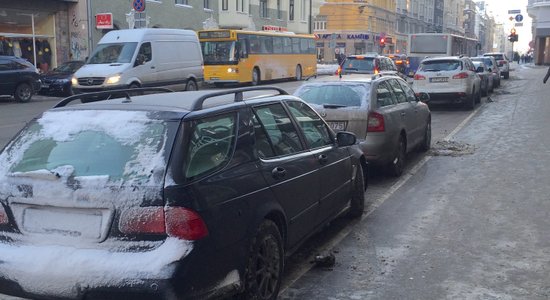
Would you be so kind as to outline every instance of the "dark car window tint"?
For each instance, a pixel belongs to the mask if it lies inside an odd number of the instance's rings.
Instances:
[[[293,123],[281,104],[274,104],[272,105],[264,106],[255,108],[255,113],[265,129],[277,156],[295,153],[303,150],[297,131]]]
[[[404,92],[401,86],[397,80],[395,79],[393,79],[388,80],[388,81],[391,86],[396,97],[397,102],[399,103],[403,103],[407,102],[407,97]]]
[[[326,125],[321,119],[318,114],[305,104],[297,101],[289,101],[288,103],[291,113],[297,121],[303,132],[307,142],[310,148],[316,148],[333,144],[333,142],[329,130]]]
[[[395,100],[390,90],[390,88],[387,84],[387,82],[381,82],[378,84],[377,91],[377,103],[378,107],[382,107],[390,105],[395,104]]]
[[[275,151],[274,153],[273,147],[264,129],[261,124],[258,120],[255,114],[253,114],[252,119],[254,128],[255,140],[255,150],[261,158],[269,158],[275,156]]]
[[[426,71],[430,72],[431,71],[435,72],[442,71],[452,71],[457,70],[459,69],[461,65],[460,61],[456,60],[436,60],[432,61],[426,61],[422,62],[419,68],[420,71]]]
[[[152,60],[152,51],[151,44],[150,42],[146,42],[141,45],[138,54],[138,59],[142,61],[142,63],[144,63]]]
[[[330,84],[319,85],[315,84],[302,87],[296,94],[298,96],[308,103],[321,105],[325,104],[332,105],[355,106],[360,106],[363,98],[366,93],[366,89],[358,85]]]
[[[235,118],[234,114],[229,114],[192,121],[191,128],[191,132],[189,140],[185,163],[185,173],[187,178],[192,178],[215,170],[224,165],[229,161],[233,144],[235,139]]]
[[[0,59],[0,71],[5,71],[10,70],[10,62],[11,61],[7,60]]]
[[[416,97],[414,92],[410,86],[405,82],[400,80],[399,80],[398,81],[402,88],[408,100],[409,101],[411,102],[416,101]]]

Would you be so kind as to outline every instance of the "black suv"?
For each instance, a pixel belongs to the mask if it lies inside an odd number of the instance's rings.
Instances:
[[[366,74],[378,74],[395,75],[399,75],[398,69],[392,59],[387,57],[376,54],[367,54],[363,55],[354,55],[348,56],[342,65],[341,70],[341,74],[351,74],[355,73]]]
[[[0,56],[0,95],[11,95],[18,101],[23,102],[27,102],[31,100],[33,94],[39,91],[41,87],[41,83],[39,78],[39,74],[34,65],[24,59],[13,56]]]
[[[0,247],[2,255],[0,266],[0,293],[32,298],[125,299],[202,299],[239,294],[246,299],[276,299],[281,282],[285,256],[342,212],[356,218],[364,212],[367,166],[353,134],[345,132],[334,133],[314,110],[300,99],[274,87],[249,87],[230,90],[145,94],[162,89],[140,89],[94,93],[89,99],[110,99],[79,104],[80,94],[67,98],[29,124],[0,154]]]

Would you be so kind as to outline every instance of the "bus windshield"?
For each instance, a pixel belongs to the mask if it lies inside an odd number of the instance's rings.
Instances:
[[[214,65],[235,64],[238,62],[238,58],[236,48],[236,41],[207,41],[205,42],[201,42],[202,51],[205,65]]]

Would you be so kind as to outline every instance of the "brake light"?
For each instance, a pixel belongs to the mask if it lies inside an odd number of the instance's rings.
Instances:
[[[371,112],[368,116],[367,128],[367,132],[381,132],[385,131],[384,117],[380,114],[375,112]]]
[[[0,225],[8,224],[8,217],[4,207],[0,205]]]
[[[468,73],[464,72],[460,72],[462,73],[457,74],[452,77],[454,79],[465,79],[469,77]]]
[[[426,78],[426,77],[420,74],[415,74],[414,76],[414,80],[425,80]]]
[[[119,229],[122,233],[129,234],[163,234],[185,240],[198,240],[208,235],[208,230],[202,218],[195,211],[182,207],[142,207],[138,208],[132,208],[124,211],[121,216],[119,222]]]
[[[375,75],[379,74],[379,68],[377,67],[374,68],[374,73]]]

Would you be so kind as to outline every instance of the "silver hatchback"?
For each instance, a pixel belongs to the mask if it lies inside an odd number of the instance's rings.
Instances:
[[[326,77],[306,82],[293,93],[307,102],[324,117],[333,130],[353,132],[358,138],[360,146],[370,163],[383,167],[393,176],[400,176],[404,169],[406,154],[414,149],[429,150],[431,143],[431,114],[429,108],[424,102],[429,100],[428,94],[424,93],[417,96],[410,86],[398,76],[347,75],[340,79],[335,76]]]

